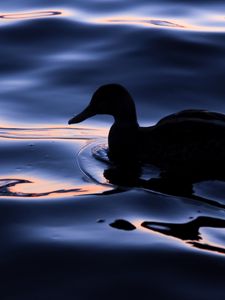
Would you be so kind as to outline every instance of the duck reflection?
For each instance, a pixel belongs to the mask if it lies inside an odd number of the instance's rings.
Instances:
[[[189,222],[177,224],[173,223],[154,222],[150,222],[146,221],[141,224],[142,227],[171,237],[177,238],[197,248],[210,251],[217,252],[222,253],[220,254],[225,254],[225,248],[220,246],[216,244],[209,243],[207,240],[202,238],[200,231],[200,229],[204,227],[213,228],[225,228],[225,219],[214,218],[205,216],[201,216]]]
[[[215,200],[207,199],[208,198],[196,195],[194,189],[194,185],[203,181],[214,180],[220,180],[225,182],[225,180],[223,176],[209,176],[208,172],[202,174],[202,176],[194,176],[196,175],[192,169],[188,174],[186,167],[185,172],[181,169],[181,166],[172,172],[172,170],[163,171],[160,173],[158,178],[153,178],[145,179],[141,178],[142,170],[140,163],[139,165],[128,165],[111,166],[104,170],[103,174],[107,181],[111,184],[119,186],[132,187],[136,187],[155,192],[173,196],[189,198],[193,199],[212,206],[225,209],[225,205]]]

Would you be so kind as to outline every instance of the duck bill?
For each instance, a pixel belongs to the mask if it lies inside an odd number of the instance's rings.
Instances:
[[[89,105],[86,109],[79,114],[75,116],[68,121],[68,124],[74,124],[79,123],[95,115],[95,114],[90,107]]]

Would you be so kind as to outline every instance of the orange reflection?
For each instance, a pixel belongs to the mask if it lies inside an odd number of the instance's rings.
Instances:
[[[107,137],[108,130],[104,128],[98,127],[99,128],[82,127],[76,126],[76,128],[68,127],[60,127],[56,125],[54,126],[38,127],[33,128],[25,127],[14,128],[12,127],[0,127],[0,138],[5,138],[14,140],[17,139],[39,139],[44,140],[49,139],[53,140],[54,139],[71,140],[78,139],[82,139],[86,140],[91,139],[95,139],[101,137]]]
[[[64,16],[69,14],[67,11],[63,10],[56,10],[58,11],[51,10],[47,10],[45,11],[30,11],[18,13],[8,13],[2,14],[0,15],[0,19],[11,21],[14,20],[14,21],[19,20],[29,19],[40,18],[44,18],[49,17],[62,15]]]
[[[91,184],[87,184],[79,186],[75,186],[71,183],[54,180],[46,179],[35,177],[28,177],[30,179],[14,177],[9,178],[0,178],[0,198],[12,197],[33,198],[58,198],[75,196],[91,194],[98,194],[112,189],[112,187],[101,185]]]
[[[136,229],[142,232],[148,233],[149,235],[149,229],[146,228],[141,226],[141,225],[143,222],[143,220],[139,219],[134,219],[136,220],[132,220],[132,224],[136,227]]]
[[[169,20],[155,19],[147,18],[135,17],[127,16],[125,17],[105,18],[95,20],[99,23],[109,23],[126,24],[130,24],[146,26],[157,26],[164,27],[181,28],[185,28],[185,25],[176,23],[175,21]]]
[[[184,30],[200,31],[219,32],[224,32],[225,30],[225,21],[224,17],[218,16],[209,17],[205,20],[202,16],[202,20],[199,18],[197,21],[197,23],[201,22],[205,25],[198,24],[194,24],[196,22],[194,21],[193,20],[193,24],[189,23],[181,19],[177,20],[171,19],[151,18],[149,17],[145,18],[141,17],[125,16],[121,16],[123,17],[119,17],[105,18],[95,19],[94,22],[106,24],[110,23],[113,24],[130,24],[148,27],[158,27],[175,29]],[[216,21],[222,21],[223,19],[223,22],[220,27]],[[215,23],[212,23],[214,19]],[[207,23],[207,19],[208,21],[208,26]]]
[[[56,15],[60,15],[62,13],[58,11],[37,11],[37,12],[19,13],[6,14],[0,15],[0,18],[5,19],[23,19],[38,18],[47,17]]]

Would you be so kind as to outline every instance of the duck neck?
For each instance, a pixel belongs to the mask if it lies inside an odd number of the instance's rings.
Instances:
[[[118,126],[119,127],[137,127],[139,126],[137,120],[138,119],[134,119],[132,118],[133,119],[125,118],[127,119],[121,118],[123,119],[119,118],[114,118],[114,125]]]
[[[137,120],[136,113],[133,114],[132,113],[122,115],[121,113],[113,117],[115,121],[110,129],[108,137],[108,145],[109,147],[108,156],[111,161],[117,164],[131,163],[136,160],[136,158],[138,151],[137,149],[138,145],[138,130],[139,126]]]
[[[135,107],[131,109],[132,108],[129,108],[129,112],[126,108],[124,110],[122,106],[120,109],[120,111],[119,109],[115,115],[114,113],[114,125],[126,127],[138,127],[137,117]]]

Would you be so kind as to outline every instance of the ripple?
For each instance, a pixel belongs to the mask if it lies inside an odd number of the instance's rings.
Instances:
[[[114,168],[108,157],[108,145],[106,139],[98,139],[97,141],[91,142],[84,146],[79,152],[77,156],[77,163],[81,171],[89,180],[93,181],[98,184],[109,186],[124,186],[128,187],[127,184],[129,181],[129,179],[123,184],[112,182],[108,179],[105,173],[110,167]],[[159,173],[159,169],[154,166],[146,164],[142,166],[142,171],[140,175],[140,180],[146,180],[154,177],[158,177]],[[123,170],[118,170],[118,177],[121,174],[126,177],[127,174],[123,174]],[[134,187],[136,185],[130,185]]]
[[[57,139],[66,140],[72,140],[76,139],[79,140],[86,139],[84,140],[94,139],[97,137],[106,135],[106,131],[101,128],[92,129],[83,127],[71,128],[65,127],[51,126],[53,127],[31,128],[26,128],[0,127],[0,138],[20,140],[27,139],[27,140],[31,139],[51,140]]]
[[[214,15],[206,16],[202,15],[197,18],[193,19],[189,19],[185,20],[181,18],[175,19],[170,19],[145,17],[127,16],[121,17],[103,18],[97,19],[94,21],[98,23],[109,24],[121,24],[141,26],[148,27],[159,27],[163,28],[183,30],[196,31],[219,32],[225,32],[225,16],[220,16]]]
[[[74,141],[78,141],[82,140],[87,143],[90,140],[94,140],[103,134],[105,137],[104,129],[100,128],[92,129],[83,127],[73,128],[54,126],[48,126],[39,128],[0,127],[0,140],[3,144],[9,141],[9,145],[13,141],[14,148],[9,149],[15,154],[14,164],[12,161],[12,169],[5,174],[0,177],[0,198],[11,198],[24,199],[45,198],[49,199],[91,194],[100,194],[113,188],[99,185],[92,181],[91,183],[82,180],[74,181],[73,175],[70,179],[65,179],[65,174],[62,169],[60,178],[56,177],[50,171],[52,166],[57,169],[58,162],[56,162],[54,157],[51,157],[50,145],[56,154],[56,144],[49,144],[52,140],[59,140],[61,146],[63,141],[67,145],[73,149]],[[21,145],[22,156],[26,157],[25,162],[18,153],[17,144]],[[1,153],[6,160],[11,161],[7,151]],[[36,143],[41,146],[43,141],[47,141],[42,145],[46,145],[34,151]],[[66,160],[60,152],[60,158]],[[33,141],[26,143],[24,145],[24,141]],[[29,147],[24,148],[26,144]],[[71,164],[73,157],[71,156]]]
[[[48,10],[44,11],[34,11],[28,12],[10,13],[0,14],[0,19],[2,19],[8,21],[16,21],[20,20],[29,19],[43,18],[50,17],[54,16],[65,15],[65,11],[61,10],[54,11],[52,10]]]
[[[106,188],[99,185],[91,184],[82,184],[84,185],[74,187],[73,183],[64,182],[51,179],[35,177],[29,177],[29,179],[19,178],[0,178],[0,198],[39,198],[52,199],[66,197],[72,197],[82,195],[98,194],[106,191]]]
[[[71,14],[67,11],[63,10],[41,10],[39,11],[28,11],[22,12],[8,13],[0,14],[0,22],[7,22],[5,23],[12,22],[16,22],[25,20],[42,19],[52,17],[56,17],[67,16]]]
[[[171,21],[156,19],[141,18],[131,17],[126,17],[124,18],[105,19],[102,19],[102,22],[111,23],[119,23],[124,24],[122,23],[129,24],[135,24],[140,25],[149,26],[153,25],[163,27],[181,28],[185,28],[185,26]]]
[[[176,23],[172,21],[166,20],[156,19],[144,18],[138,17],[134,17],[126,16],[128,17],[119,18],[121,17],[109,18],[104,18],[96,20],[97,22],[101,23],[105,23],[124,24],[129,24],[147,26],[147,27],[152,26],[168,27],[175,28],[185,28],[185,26],[181,24]]]
[[[109,184],[104,176],[104,170],[109,162],[107,155],[107,151],[106,140],[99,141],[99,139],[97,142],[93,142],[88,144],[88,145],[83,147],[79,152],[77,156],[77,162],[79,167],[81,171],[85,176],[88,179],[98,184],[109,186],[111,185]],[[93,157],[95,158],[97,159],[93,159]]]
[[[180,28],[185,28],[185,26],[178,24],[168,21],[164,20],[149,20],[149,23],[154,25],[166,27],[170,27],[175,28],[173,27]]]

